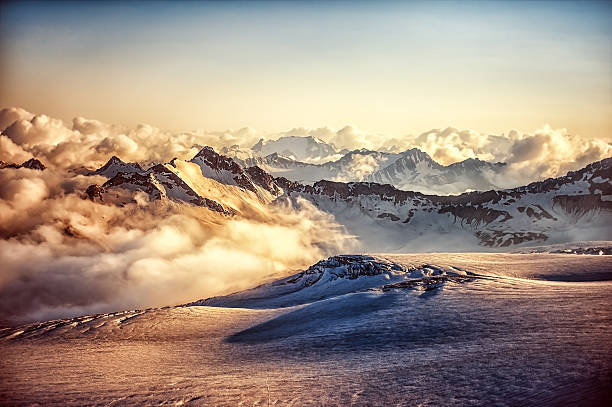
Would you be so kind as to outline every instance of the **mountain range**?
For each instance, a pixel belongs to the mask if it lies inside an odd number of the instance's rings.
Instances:
[[[472,190],[495,189],[499,187],[491,180],[505,168],[505,163],[492,163],[475,159],[469,159],[445,166],[438,163],[426,153],[415,148],[399,153],[359,149],[350,151],[337,149],[333,144],[328,144],[314,137],[302,137],[288,136],[276,140],[260,141],[248,150],[238,146],[226,147],[221,150],[223,154],[231,158],[244,168],[258,166],[274,176],[281,176],[291,180],[306,184],[312,184],[320,180],[353,182],[366,181],[392,184],[397,188],[435,194],[456,194]]]
[[[364,248],[394,252],[473,250],[546,243],[558,243],[582,240],[611,240],[612,236],[609,226],[612,221],[612,158],[596,162],[562,177],[548,179],[513,189],[468,192],[457,195],[434,195],[398,189],[394,185],[372,182],[345,182],[321,180],[311,184],[296,182],[284,177],[275,177],[258,166],[243,167],[233,158],[219,154],[212,147],[205,147],[189,161],[175,159],[165,164],[156,164],[145,170],[136,163],[124,163],[116,157],[91,174],[107,176],[108,180],[101,185],[92,185],[86,190],[88,198],[119,204],[134,200],[134,192],[144,192],[149,200],[165,199],[178,203],[205,207],[223,216],[238,216],[266,205],[274,205],[288,202],[298,207],[308,201],[319,209],[332,215]],[[397,168],[431,166],[428,156],[415,150],[409,150],[410,155],[404,154],[394,160]],[[470,160],[443,168],[459,174],[469,171],[470,165],[482,165],[483,161]],[[429,174],[432,181],[442,176]],[[342,158],[351,159],[350,152]]]

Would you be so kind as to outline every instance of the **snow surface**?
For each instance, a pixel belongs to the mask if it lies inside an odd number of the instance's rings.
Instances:
[[[353,260],[358,264],[379,262],[378,268],[353,268],[349,274],[328,266],[326,284],[351,284],[351,291],[295,306],[269,309],[226,308],[193,305],[95,315],[40,323],[0,330],[0,397],[4,404],[81,405],[269,405],[308,406],[333,405],[422,405],[427,406],[506,405],[605,405],[610,399],[612,322],[612,281],[575,282],[577,276],[586,281],[611,269],[611,256],[532,254],[381,255]],[[401,284],[395,277],[416,264],[407,279],[432,280],[428,285]],[[446,267],[458,273],[444,276]],[[356,284],[361,278],[376,283]]]

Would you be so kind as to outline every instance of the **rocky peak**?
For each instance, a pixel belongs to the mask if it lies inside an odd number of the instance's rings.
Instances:
[[[124,162],[119,158],[117,156],[113,155],[103,166],[92,172],[88,175],[101,175],[106,177],[110,179],[120,173],[143,173],[144,171],[142,167],[137,163],[128,163]]]
[[[17,169],[20,168],[25,168],[42,171],[46,169],[46,166],[40,161],[38,159],[32,158],[19,165],[12,163],[7,163],[0,160],[0,168],[13,168]]]
[[[244,173],[242,169],[233,159],[219,154],[210,146],[206,146],[198,152],[198,154],[190,161],[199,164],[201,163],[216,171],[227,170],[234,174],[239,174]]]
[[[250,149],[256,152],[260,152],[261,151],[263,147],[264,139],[262,138],[260,138],[258,142],[254,145]]]
[[[436,162],[426,153],[417,148],[413,148],[403,152],[397,162],[401,162],[405,165],[409,163],[409,165],[414,166],[420,162],[428,162],[433,166],[438,167],[441,165]]]
[[[21,168],[26,168],[40,170],[45,170],[46,168],[42,162],[34,158],[32,158],[21,164]]]

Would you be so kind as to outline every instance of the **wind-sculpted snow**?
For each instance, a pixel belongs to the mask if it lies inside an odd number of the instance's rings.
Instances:
[[[431,281],[436,284],[458,276],[465,276],[466,273],[452,267],[443,269],[425,264],[417,266],[411,265],[406,267],[377,256],[342,255],[332,257],[321,261],[301,272],[283,279],[242,292],[222,297],[216,297],[198,301],[188,305],[199,305],[233,307],[264,308],[286,307],[303,304],[352,292],[362,291],[370,289],[388,287],[392,284],[401,284],[409,281],[415,284],[410,288],[418,288],[427,287],[427,279],[436,277]]]
[[[481,279],[517,278],[546,281],[601,281],[612,280],[612,257],[605,256],[584,262],[582,258],[568,258],[561,255],[547,255],[544,262],[534,254],[468,254],[429,254],[368,256],[364,255],[346,255],[334,256],[320,262],[297,274],[244,291],[225,296],[211,298],[194,302],[186,305],[200,305],[245,308],[268,308],[287,307],[314,302],[346,294],[369,290],[414,289],[426,292],[443,288],[446,283],[458,284]]]
[[[338,256],[320,262],[294,276],[224,299],[240,298],[261,304],[265,296],[283,298],[292,283],[302,291],[343,284],[351,287],[350,292],[339,292],[295,306],[269,309],[232,308],[217,306],[189,305],[100,314],[36,323],[0,330],[0,399],[7,405],[87,405],[268,405],[308,406],[323,405],[436,405],[455,406],[476,405],[591,406],[606,405],[611,396],[612,358],[608,344],[612,342],[612,284],[610,256],[554,254],[461,254]],[[591,281],[594,274],[604,281]],[[375,282],[356,286],[359,281]]]

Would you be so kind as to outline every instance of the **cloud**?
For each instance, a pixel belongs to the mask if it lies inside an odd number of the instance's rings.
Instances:
[[[446,165],[470,158],[477,158],[487,161],[509,163],[501,174],[489,174],[495,178],[494,184],[503,187],[515,187],[546,178],[562,176],[569,171],[579,169],[591,162],[612,156],[612,146],[602,140],[584,138],[568,134],[567,129],[554,129],[547,124],[531,134],[513,130],[506,135],[488,135],[469,130],[461,130],[450,128],[432,130],[413,138],[405,138],[404,144],[396,145],[395,149],[400,150],[410,147],[416,147],[426,152],[439,162]]]
[[[324,257],[349,248],[352,242],[331,217],[306,202],[293,206],[287,203],[243,210],[241,215],[227,218],[206,209],[163,200],[150,202],[143,192],[133,194],[131,203],[121,206],[90,201],[83,196],[88,185],[105,182],[103,177],[78,175],[72,168],[100,166],[113,155],[139,163],[166,162],[175,157],[190,159],[205,145],[228,145],[256,140],[257,134],[250,128],[213,133],[196,132],[173,134],[148,125],[127,128],[76,117],[69,128],[61,121],[47,116],[30,114],[21,109],[2,109],[0,119],[6,126],[0,138],[0,160],[20,163],[32,157],[38,158],[50,167],[44,171],[8,168],[0,171],[0,258],[4,259],[0,278],[0,324],[89,313],[175,304],[247,288],[269,278],[303,268]]]
[[[379,162],[373,157],[369,155],[353,154],[352,159],[347,166],[342,168],[342,170],[334,179],[334,181],[347,182],[358,180],[363,180],[368,175],[379,169]]]
[[[0,110],[0,121],[3,130],[0,139],[0,160],[11,162],[19,162],[34,156],[46,165],[60,169],[84,167],[93,169],[103,165],[113,154],[125,161],[136,161],[144,164],[170,161],[173,158],[190,159],[205,145],[219,147],[237,144],[252,146],[257,140],[257,134],[253,129],[247,128],[222,132],[193,132],[175,133],[164,131],[149,125],[143,124],[133,128],[111,125],[77,116],[69,127],[60,120],[43,115],[35,115],[18,108],[8,108]]]
[[[603,140],[582,138],[568,133],[566,129],[554,129],[548,124],[530,134],[514,130],[502,135],[483,134],[472,130],[461,130],[451,127],[430,130],[417,136],[409,135],[398,137],[367,132],[353,126],[345,126],[338,130],[328,127],[312,128],[297,127],[285,132],[270,134],[262,134],[248,127],[220,132],[199,131],[178,133],[167,132],[145,124],[132,128],[107,124],[94,120],[76,117],[69,128],[60,120],[43,115],[35,115],[19,108],[0,109],[0,128],[5,127],[0,140],[0,160],[11,162],[22,162],[34,156],[47,165],[58,168],[74,168],[81,167],[96,168],[104,164],[114,154],[126,161],[137,161],[144,165],[159,162],[167,162],[174,158],[189,159],[206,144],[219,149],[232,146],[251,147],[261,138],[276,139],[286,136],[312,136],[333,144],[338,148],[351,150],[363,148],[393,152],[400,152],[416,147],[426,152],[437,161],[445,165],[471,158],[509,163],[501,186],[518,186],[541,178],[560,176],[570,170],[575,170],[590,162],[602,159],[612,155],[612,147]]]
[[[19,120],[30,120],[34,115],[21,108],[10,107],[0,110],[0,131],[3,131],[9,126],[13,123]]]
[[[298,206],[268,206],[255,217],[239,216],[229,219],[203,208],[162,201],[147,202],[143,196],[135,196],[135,202],[122,206],[107,205],[86,199],[81,195],[92,178],[56,170],[5,169],[0,172],[0,256],[4,260],[0,277],[0,324],[90,313],[176,304],[251,287],[265,279],[308,266],[322,257],[348,249],[351,242],[331,217],[305,202]]]

